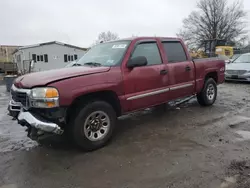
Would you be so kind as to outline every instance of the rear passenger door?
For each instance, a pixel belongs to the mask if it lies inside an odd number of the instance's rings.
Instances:
[[[176,40],[165,40],[167,41],[162,41],[162,43],[167,60],[167,64],[169,76],[169,83],[170,91],[169,96],[170,100],[173,99],[184,97],[193,94],[195,85],[195,70],[194,63],[190,60],[188,60],[188,57],[184,49],[184,46],[180,41]]]

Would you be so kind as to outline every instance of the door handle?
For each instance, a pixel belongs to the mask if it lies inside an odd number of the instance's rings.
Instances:
[[[160,73],[161,75],[165,75],[169,72],[166,70],[161,70]]]
[[[185,70],[188,71],[192,70],[191,69],[190,66],[186,66]]]

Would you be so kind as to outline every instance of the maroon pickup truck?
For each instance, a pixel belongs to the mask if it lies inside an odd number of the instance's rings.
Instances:
[[[33,139],[38,139],[49,133],[59,134],[68,133],[73,139],[75,143],[83,149],[88,151],[97,149],[105,145],[110,139],[117,124],[117,117],[127,113],[166,103],[173,100],[189,96],[196,95],[199,103],[204,106],[212,105],[215,101],[217,96],[217,85],[224,82],[225,61],[214,59],[202,59],[193,61],[190,56],[183,42],[179,38],[149,37],[137,37],[98,44],[92,48],[79,60],[71,67],[29,74],[20,77],[16,79],[12,87],[11,92],[12,98],[9,104],[9,114],[15,118],[20,125],[27,127],[28,136]]]

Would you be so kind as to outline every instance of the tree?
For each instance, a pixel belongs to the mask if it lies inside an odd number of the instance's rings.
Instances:
[[[239,37],[239,41],[238,39],[236,43],[235,43],[237,47],[244,47],[248,45],[249,45],[249,41],[250,39],[248,35],[246,35],[242,36],[240,39]]]
[[[98,38],[95,42],[95,44],[100,43],[102,40],[102,42],[106,42],[119,39],[119,37],[117,33],[114,33],[110,31],[106,31],[108,32],[101,32],[98,36]]]
[[[241,37],[242,35],[246,33],[246,17],[247,13],[244,11],[242,2],[236,0],[233,4],[228,4],[228,0],[200,0],[197,4],[198,10],[192,12],[187,18],[183,20],[183,28],[177,35],[180,37],[182,37],[189,47],[194,47],[199,48],[204,45],[204,40],[209,40],[220,39],[230,43],[231,42],[235,43],[237,39]]]

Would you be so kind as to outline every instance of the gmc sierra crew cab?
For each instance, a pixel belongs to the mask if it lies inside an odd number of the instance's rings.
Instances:
[[[115,126],[117,126],[117,117],[135,111],[166,103],[173,100],[189,96],[196,95],[200,105],[205,106],[211,105],[215,102],[217,95],[217,85],[224,82],[225,61],[217,59],[208,59],[192,60],[186,47],[181,39],[175,38],[153,37],[136,37],[108,42],[99,44],[93,47],[71,67],[41,72],[33,73],[18,77],[14,82],[11,89],[11,93],[12,97],[8,107],[9,114],[15,118],[20,125],[27,127],[28,136],[33,139],[37,140],[47,134],[60,134],[68,133],[77,145],[83,149],[89,151],[97,149],[103,146],[111,139]]]

